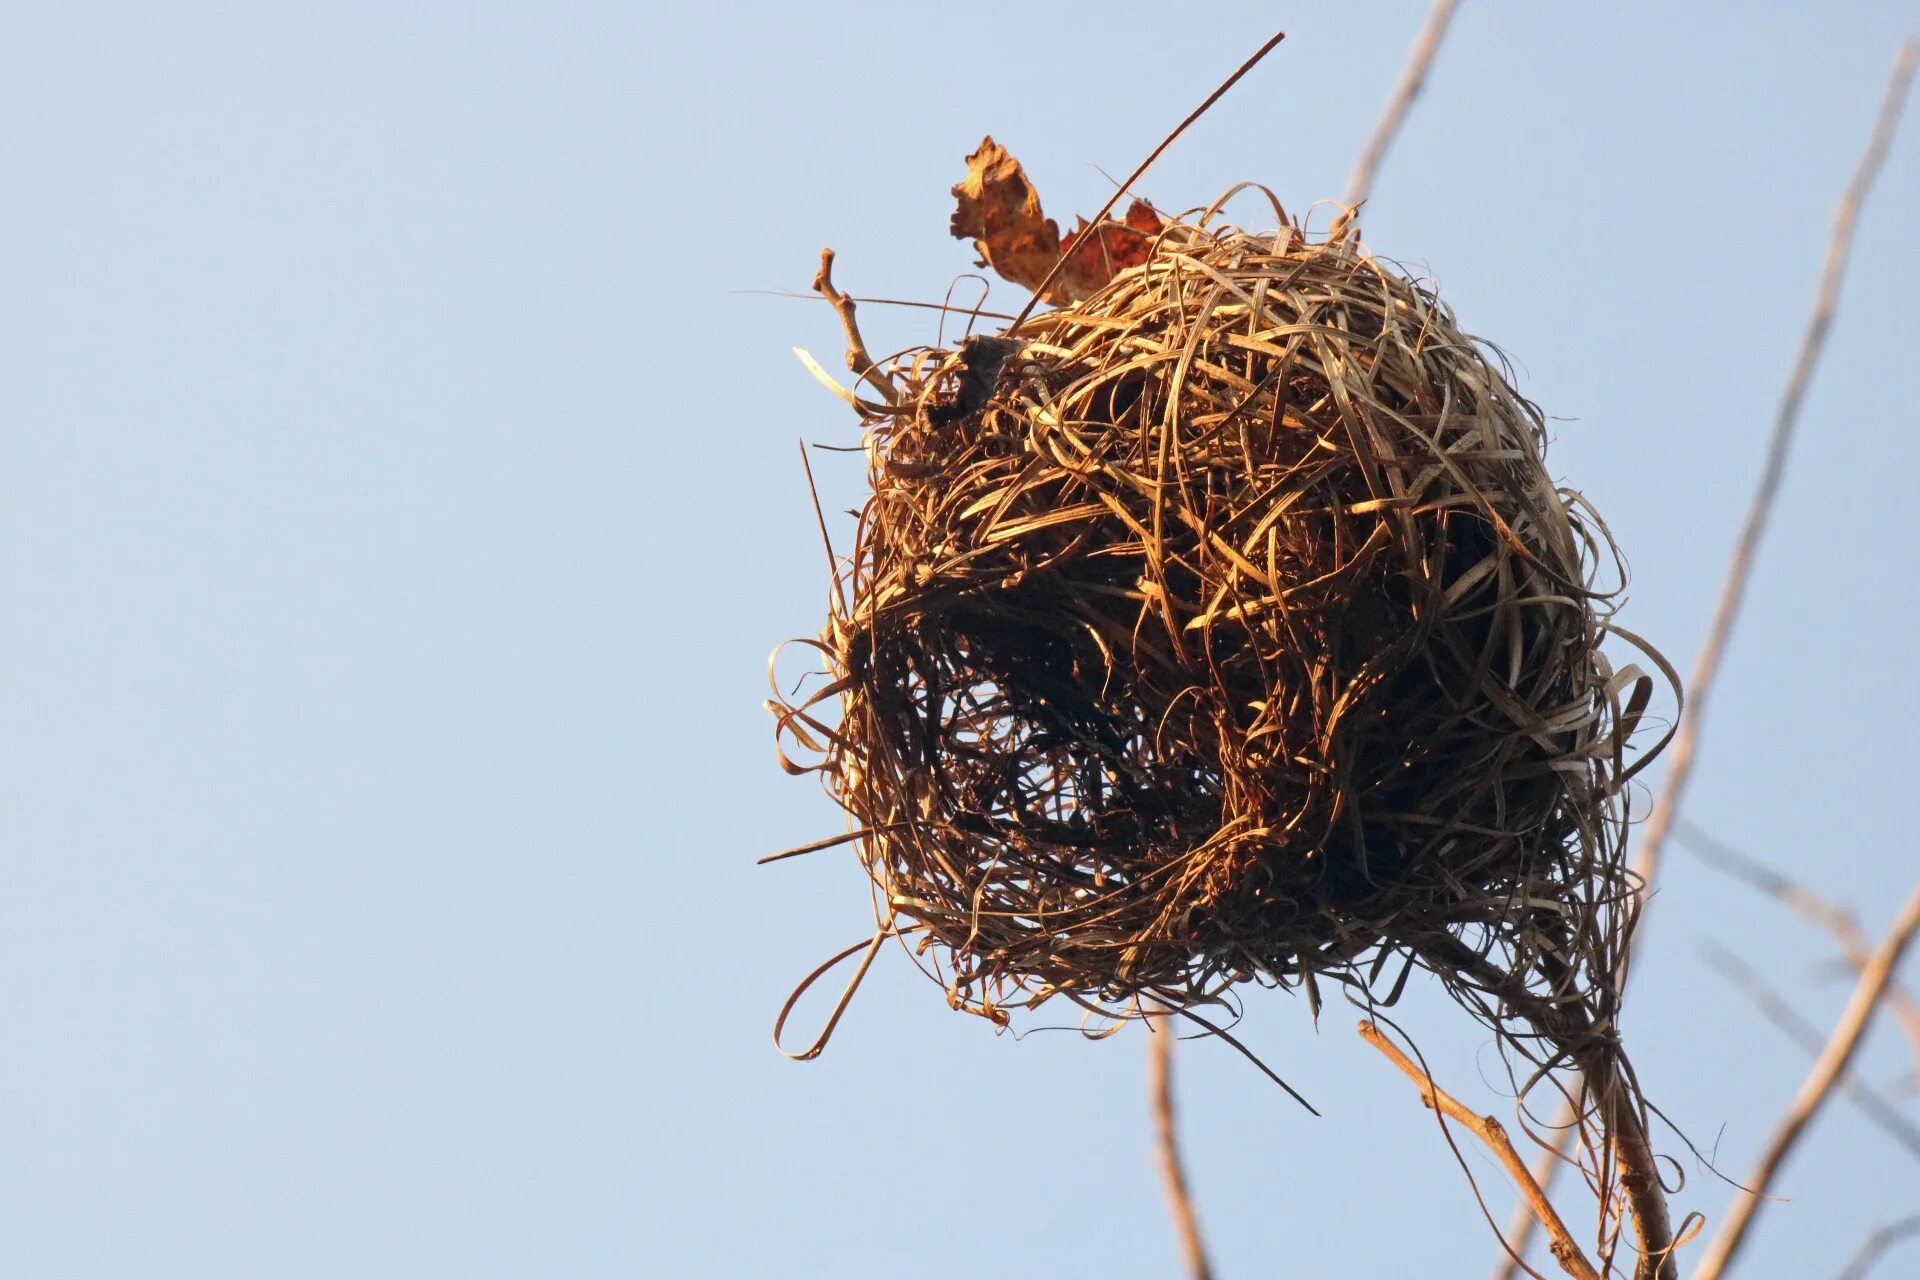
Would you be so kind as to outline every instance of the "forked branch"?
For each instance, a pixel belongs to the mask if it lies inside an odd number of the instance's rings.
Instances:
[[[1750,965],[1731,953],[1710,945],[1707,955],[1708,962],[1739,988],[1771,1022],[1802,1046],[1809,1054],[1818,1056],[1825,1048],[1825,1037],[1793,1008],[1789,1002]],[[1857,1076],[1849,1072],[1841,1075],[1837,1086],[1873,1124],[1916,1156],[1920,1156],[1920,1128]]]
[[[1872,944],[1853,912],[1832,902],[1748,854],[1714,838],[1699,827],[1682,819],[1676,824],[1675,835],[1706,862],[1776,899],[1832,936],[1849,968],[1857,978],[1872,954]],[[1920,1088],[1920,1003],[1907,988],[1896,982],[1888,987],[1884,1003],[1909,1042],[1914,1059],[1911,1083]]]
[[[1745,1181],[1746,1190],[1737,1194],[1722,1224],[1693,1275],[1693,1280],[1718,1280],[1743,1243],[1784,1160],[1846,1071],[1875,1010],[1879,1007],[1895,970],[1920,928],[1920,887],[1915,888],[1865,968],[1828,1042],[1780,1122],[1752,1174]]]
[[[1525,975],[1508,972],[1457,940],[1430,944],[1423,958],[1431,968],[1464,976],[1494,1001],[1504,1015],[1526,1021],[1573,1068],[1572,1090],[1584,1089],[1597,1109],[1600,1131],[1618,1175],[1618,1184],[1641,1254],[1636,1280],[1676,1280],[1679,1272],[1672,1256],[1675,1240],[1665,1192],[1639,1100],[1615,1035],[1596,1029],[1611,1022],[1611,1015],[1597,1015],[1589,1002],[1558,999],[1530,990]],[[1539,956],[1539,975],[1550,991],[1575,990],[1574,975],[1551,953]],[[1501,1238],[1510,1251],[1510,1274],[1525,1270],[1519,1256],[1526,1236],[1513,1243],[1510,1232]],[[1580,1095],[1569,1090],[1567,1143],[1579,1124],[1570,1101]],[[1548,1183],[1535,1169],[1528,1179],[1544,1189]],[[1529,1222],[1538,1222],[1537,1214],[1529,1212]]]
[[[856,385],[863,382],[872,387],[890,404],[895,402],[896,394],[892,384],[880,374],[866,347],[857,323],[855,300],[834,285],[831,275],[836,253],[830,248],[823,248],[819,267],[812,287],[832,305],[841,322],[847,343],[845,354],[846,364],[855,377]]]
[[[1485,1145],[1517,1185],[1524,1201],[1548,1235],[1551,1251],[1564,1272],[1578,1280],[1601,1280],[1601,1275],[1579,1247],[1544,1192],[1514,1148],[1503,1127],[1494,1116],[1478,1115],[1436,1085],[1431,1076],[1413,1061],[1369,1020],[1359,1023],[1359,1034],[1414,1082],[1419,1089],[1423,1105],[1467,1129]]]

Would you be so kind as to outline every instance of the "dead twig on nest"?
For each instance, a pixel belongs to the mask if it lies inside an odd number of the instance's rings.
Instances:
[[[856,385],[863,381],[877,390],[888,404],[896,403],[896,393],[891,383],[881,374],[866,347],[857,323],[855,299],[835,288],[831,275],[836,253],[830,248],[823,248],[819,267],[812,287],[832,305],[842,324],[847,344],[845,355],[847,367],[855,375]]]

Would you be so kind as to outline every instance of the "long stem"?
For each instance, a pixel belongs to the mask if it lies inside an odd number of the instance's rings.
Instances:
[[[1285,39],[1285,31],[1276,33],[1252,54],[1173,129],[1115,190],[1088,224],[1097,227],[1117,203],[1184,131],[1203,115],[1242,78]],[[1069,255],[1063,252],[1006,329],[1010,334],[1019,328],[1065,265]]]

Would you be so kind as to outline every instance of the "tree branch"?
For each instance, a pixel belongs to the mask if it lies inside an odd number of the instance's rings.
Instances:
[[[1766,1201],[1770,1187],[1784,1160],[1846,1070],[1900,960],[1920,929],[1920,887],[1915,888],[1866,966],[1828,1042],[1781,1121],[1755,1169],[1733,1201],[1726,1218],[1693,1274],[1693,1280],[1718,1280],[1743,1243],[1751,1225]]]
[[[1836,1280],[1863,1280],[1879,1257],[1894,1244],[1909,1236],[1920,1234],[1920,1214],[1884,1225],[1870,1235]]]
[[[1410,52],[1408,60],[1379,120],[1349,179],[1343,201],[1350,209],[1368,200],[1377,170],[1397,135],[1413,102],[1421,91],[1452,17],[1458,0],[1435,0]]]
[[[1529,1171],[1530,1177],[1543,1188],[1550,1188],[1561,1165],[1569,1162],[1564,1150],[1574,1139],[1578,1118],[1572,1103],[1564,1100],[1549,1130],[1553,1136],[1544,1143]],[[1516,1201],[1502,1239],[1509,1251],[1496,1262],[1491,1280],[1518,1280],[1522,1273],[1524,1253],[1530,1243],[1536,1220],[1530,1204],[1524,1198]]]
[[[1920,49],[1920,41],[1910,36],[1901,46],[1866,147],[1836,209],[1812,309],[1773,424],[1765,463],[1727,568],[1716,609],[1686,690],[1687,704],[1671,747],[1665,782],[1641,834],[1633,869],[1640,880],[1643,906],[1659,870],[1664,841],[1689,783],[1707,702],[1731,632],[1743,601],[1755,556],[1777,495],[1802,403],[1830,329],[1861,206],[1881,166],[1903,106]],[[1564,1161],[1567,1137],[1562,1137],[1559,1148],[1543,1153],[1536,1170],[1546,1187]],[[1533,1220],[1528,1216],[1517,1239],[1508,1242],[1515,1253],[1524,1253]],[[1619,979],[1624,987],[1638,932],[1623,955]],[[1563,1135],[1574,1132],[1571,1113],[1561,1115]],[[1508,1266],[1495,1272],[1501,1280],[1517,1274]]]
[[[1818,1056],[1824,1045],[1822,1034],[1802,1017],[1751,965],[1717,946],[1709,946],[1708,962],[1738,987],[1770,1021],[1810,1053]],[[1857,1076],[1849,1071],[1839,1078],[1838,1086],[1867,1118],[1916,1156],[1920,1156],[1920,1128]],[[1893,989],[1890,984],[1886,993],[1890,997]]]
[[[1772,869],[1757,859],[1714,838],[1695,824],[1678,818],[1674,829],[1676,837],[1706,862],[1776,899],[1804,918],[1827,931],[1834,938],[1849,968],[1858,976],[1872,953],[1872,945],[1853,912],[1829,902],[1808,888]],[[1890,984],[1883,1002],[1909,1041],[1916,1061],[1912,1081],[1920,1086],[1920,1003],[1901,983]]]
[[[1551,1251],[1565,1273],[1579,1280],[1601,1280],[1600,1274],[1585,1256],[1537,1182],[1532,1178],[1500,1123],[1492,1116],[1477,1115],[1437,1086],[1430,1075],[1416,1064],[1369,1021],[1361,1021],[1358,1028],[1360,1035],[1419,1086],[1422,1104],[1457,1123],[1479,1138],[1513,1179],[1529,1209],[1548,1234]]]
[[[1148,1090],[1155,1121],[1157,1162],[1175,1224],[1189,1280],[1211,1280],[1211,1271],[1187,1183],[1177,1139],[1172,1092],[1172,1057],[1175,1035],[1163,1014],[1148,1016]]]

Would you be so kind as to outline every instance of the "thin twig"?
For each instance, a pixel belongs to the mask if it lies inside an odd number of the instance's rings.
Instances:
[[[1163,1013],[1148,1018],[1148,1089],[1155,1120],[1157,1161],[1190,1280],[1211,1280],[1212,1274],[1198,1225],[1178,1145],[1172,1093],[1172,1055],[1175,1036]]]
[[[1408,60],[1380,118],[1350,177],[1343,203],[1350,208],[1360,205],[1368,198],[1378,168],[1396,137],[1413,102],[1421,91],[1452,16],[1458,0],[1435,0],[1409,54]]]
[[[937,311],[948,314],[964,315],[973,318],[1012,320],[1011,314],[951,304],[870,296],[846,295],[849,301],[858,304],[868,304]],[[813,301],[822,300],[813,293],[781,289],[741,289],[727,291],[728,296],[766,296]]]
[[[1369,1021],[1359,1023],[1359,1034],[1419,1086],[1422,1103],[1473,1133],[1486,1146],[1515,1182],[1522,1196],[1548,1234],[1552,1252],[1562,1269],[1577,1280],[1600,1280],[1600,1274],[1579,1247],[1538,1183],[1532,1178],[1497,1118],[1477,1115],[1437,1086],[1433,1079]]]
[[[1858,976],[1871,954],[1872,944],[1853,912],[1828,901],[1805,886],[1785,876],[1754,857],[1720,841],[1682,817],[1675,823],[1674,836],[1706,862],[1776,899],[1832,936],[1849,968]],[[1915,1063],[1912,1080],[1920,1085],[1920,1003],[1906,987],[1896,982],[1889,986],[1884,1002],[1910,1043]]]
[[[1766,1017],[1811,1054],[1820,1054],[1825,1043],[1821,1032],[1798,1013],[1786,999],[1763,978],[1757,970],[1731,952],[1709,944],[1706,960],[1746,995]],[[1850,1071],[1839,1078],[1838,1086],[1865,1116],[1911,1153],[1920,1156],[1920,1129],[1884,1097]]]
[[[1525,1252],[1530,1243],[1536,1220],[1530,1204],[1522,1197],[1515,1202],[1501,1239],[1507,1250],[1495,1263],[1492,1280],[1520,1280]],[[1550,1188],[1561,1165],[1569,1160],[1564,1150],[1574,1139],[1577,1115],[1572,1102],[1564,1100],[1549,1132],[1553,1135],[1542,1146],[1529,1171],[1530,1178],[1544,1188]]]
[[[1284,31],[1278,31],[1244,61],[1171,131],[1116,189],[1087,225],[1097,227],[1122,197],[1172,144],[1178,138],[1236,84],[1286,38]],[[1007,328],[1010,333],[1027,318],[1066,263],[1070,254],[1063,252]]]
[[[1892,1245],[1909,1236],[1920,1235],[1920,1214],[1883,1225],[1870,1235],[1836,1280],[1863,1280],[1873,1265]]]
[[[1746,591],[1754,558],[1773,506],[1804,397],[1830,329],[1858,215],[1888,149],[1920,51],[1920,40],[1910,37],[1902,44],[1865,150],[1836,210],[1812,309],[1773,424],[1766,460],[1729,563],[1715,612],[1686,690],[1687,703],[1671,746],[1666,780],[1641,834],[1633,868],[1644,905],[1659,868],[1664,841],[1689,782],[1707,700]],[[1563,1163],[1568,1137],[1562,1136],[1558,1147],[1542,1152],[1534,1173],[1547,1187]],[[1523,1254],[1533,1219],[1515,1217],[1521,1230],[1508,1240],[1514,1252]],[[1572,1111],[1565,1109],[1555,1124],[1564,1136],[1573,1133]],[[1624,986],[1638,930],[1621,959],[1620,980]],[[1496,1269],[1495,1280],[1511,1280],[1517,1273],[1505,1262]]]
[[[1767,1200],[1772,1181],[1797,1141],[1846,1070],[1896,968],[1920,928],[1920,887],[1915,888],[1866,966],[1832,1034],[1770,1140],[1754,1172],[1743,1183],[1747,1190],[1737,1193],[1717,1234],[1712,1240],[1693,1275],[1693,1280],[1718,1280],[1747,1237],[1748,1229]]]

